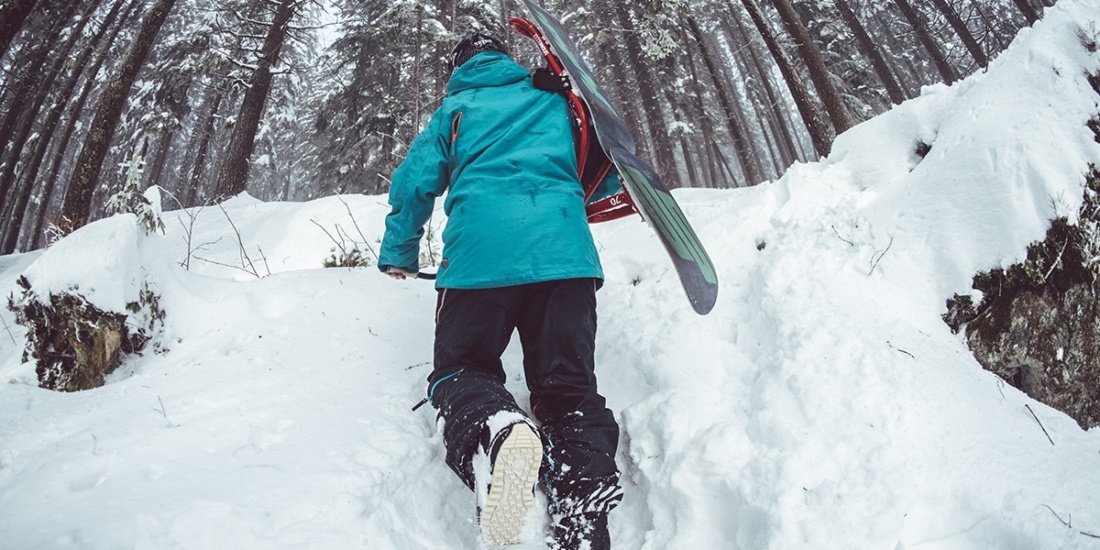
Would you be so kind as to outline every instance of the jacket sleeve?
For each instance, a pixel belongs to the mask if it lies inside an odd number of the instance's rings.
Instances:
[[[385,231],[379,255],[379,269],[384,271],[389,267],[397,267],[409,272],[419,272],[419,245],[424,232],[424,225],[430,220],[436,198],[444,193],[450,180],[450,167],[445,119],[441,109],[436,111],[425,129],[416,137],[405,159],[393,173],[389,198],[391,209],[385,220]]]

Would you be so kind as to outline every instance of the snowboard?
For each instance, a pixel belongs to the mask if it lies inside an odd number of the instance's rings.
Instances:
[[[531,0],[522,0],[534,19],[533,25],[542,33],[533,32],[531,28],[518,23],[527,21],[519,18],[513,20],[513,28],[539,43],[553,66],[558,63],[570,82],[571,90],[581,101],[586,112],[582,114],[592,126],[603,152],[618,170],[630,202],[646,222],[653,228],[672,261],[688,299],[695,311],[703,316],[710,312],[717,298],[718,284],[715,267],[701,242],[665,183],[651,166],[637,157],[635,141],[625,123],[596,81],[592,71],[582,58],[560,22]]]

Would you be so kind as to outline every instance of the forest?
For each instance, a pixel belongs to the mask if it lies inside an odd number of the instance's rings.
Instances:
[[[533,69],[541,64],[534,45],[507,28],[509,18],[526,15],[521,2],[505,0],[1,0],[0,5],[0,255],[38,249],[88,222],[125,208],[126,199],[155,184],[163,191],[166,210],[210,204],[244,192],[263,200],[296,201],[337,194],[378,194],[388,191],[387,177],[402,159],[406,147],[446,94],[445,57],[459,39],[476,30],[502,37],[516,60]],[[984,68],[1023,29],[1036,22],[1053,0],[651,0],[599,2],[542,1],[541,5],[561,18],[634,133],[641,152],[673,187],[740,188],[776,178],[794,163],[826,156],[836,135],[921,93],[922,87],[956,81]]]

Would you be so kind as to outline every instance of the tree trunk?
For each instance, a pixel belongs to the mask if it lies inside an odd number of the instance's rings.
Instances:
[[[1024,16],[1027,21],[1029,26],[1035,24],[1040,18],[1039,14],[1028,2],[1028,0],[1013,0],[1014,4],[1017,8]]]
[[[908,98],[917,97],[925,79],[922,70],[913,60],[914,55],[904,55],[904,51],[908,48],[905,44],[888,42],[880,37],[888,37],[892,39],[906,33],[895,29],[894,26],[907,25],[894,17],[894,10],[881,9],[870,13],[864,24],[871,36],[876,39],[884,53],[884,59]]]
[[[45,80],[39,84],[39,89],[12,146],[11,161],[0,174],[0,186],[7,187],[14,181],[12,199],[5,211],[7,221],[3,240],[0,244],[0,254],[9,254],[15,251],[29,202],[39,170],[66,105],[76,87],[80,69],[86,64],[94,49],[90,44],[72,59],[72,51],[95,10],[100,6],[102,0],[94,0],[87,7],[80,21],[72,30],[69,38],[59,51]],[[35,140],[27,141],[35,121],[46,101],[55,81],[70,64],[74,69],[68,81],[55,97],[54,104],[37,130]],[[112,24],[121,6],[121,0],[108,15],[100,31]],[[20,170],[16,175],[16,164]]]
[[[13,170],[18,161],[22,144],[15,145],[37,92],[43,89],[42,82],[48,72],[47,66],[53,45],[59,40],[62,31],[75,11],[76,4],[69,4],[65,10],[52,14],[52,20],[43,37],[15,61],[11,80],[6,81],[11,84],[4,90],[11,98],[6,106],[7,110],[0,128],[0,156],[3,160],[5,168]],[[0,207],[6,208],[10,203],[10,180],[0,178]]]
[[[986,47],[986,51],[1003,51],[1011,41],[1011,38],[1006,39],[1005,33],[1000,30],[990,17],[988,9],[977,0],[969,0],[970,8],[978,13],[982,22],[983,39],[993,42]],[[1017,31],[1020,29],[1016,28],[1013,30]]]
[[[953,29],[958,35],[968,51],[980,67],[984,69],[988,66],[988,59],[984,51],[979,44],[956,10],[945,0],[932,0],[933,5],[944,15],[946,19]]]
[[[91,198],[99,179],[103,163],[134,83],[154,43],[158,33],[176,0],[156,0],[143,20],[138,34],[117,71],[109,80],[103,93],[74,169],[74,173],[62,205],[62,214],[70,228],[75,229],[86,224],[91,206]]]
[[[923,47],[932,59],[945,84],[951,84],[958,79],[957,73],[948,61],[920,15],[907,0],[893,0],[912,27]]]
[[[30,247],[37,248],[42,244],[43,231],[48,211],[70,142],[79,124],[81,114],[98,80],[98,75],[109,57],[110,47],[136,11],[137,7],[143,0],[132,0],[118,22],[105,38],[101,35],[96,47],[95,58],[85,76],[85,81],[79,96],[66,110],[66,122],[54,150],[46,180],[43,185],[42,198],[33,217],[35,227],[31,234],[33,240]]]
[[[0,59],[4,56],[9,48],[14,37],[19,33],[26,18],[33,10],[39,0],[5,0],[0,3]]]
[[[707,187],[706,182],[700,180],[697,172],[695,159],[686,136],[681,135],[679,140],[684,163],[687,174],[689,187]]]
[[[723,110],[731,137],[733,141],[733,148],[744,173],[745,185],[755,185],[763,181],[762,170],[757,157],[753,151],[751,140],[740,118],[741,106],[733,104],[725,89],[717,66],[708,48],[703,34],[694,18],[686,15],[685,20],[701,54],[704,63],[714,83],[717,98]]]
[[[773,174],[777,176],[798,159],[789,127],[785,101],[780,100],[771,75],[762,59],[755,43],[739,16],[722,19],[721,24],[729,44],[744,44],[742,62],[747,80],[759,84],[756,91],[764,97],[749,101],[755,107],[755,116],[759,119],[762,132],[772,158]],[[771,177],[766,172],[764,177]]]
[[[199,141],[195,153],[195,160],[188,181],[187,191],[184,206],[188,207],[195,206],[198,196],[198,191],[201,186],[201,175],[206,165],[209,154],[209,146],[215,132],[215,123],[218,117],[218,112],[225,94],[224,90],[215,90],[208,113],[199,136]]]
[[[779,154],[777,169],[777,174],[781,174],[789,166],[802,157],[796,150],[795,141],[791,127],[789,113],[786,107],[786,102],[781,99],[771,72],[767,69],[763,54],[759,50],[758,44],[752,38],[740,17],[731,17],[736,28],[726,31],[732,36],[737,36],[745,44],[749,59],[764,91],[766,103],[764,107],[769,113],[768,117],[771,122],[778,146]]]
[[[272,69],[277,62],[288,31],[290,21],[295,13],[297,0],[282,0],[279,4],[262,48],[259,59],[244,97],[216,183],[216,196],[219,201],[246,191],[250,167],[250,160],[254,149],[255,139],[272,85],[273,76]]]
[[[833,125],[836,134],[842,133],[852,126],[852,120],[839,91],[833,83],[831,75],[820,52],[810,37],[809,33],[791,4],[788,0],[772,0],[785,26],[797,44],[797,48],[807,67],[810,78],[818,94]]]
[[[166,185],[164,181],[164,169],[173,143],[177,133],[178,126],[174,125],[171,127],[165,128],[160,135],[154,148],[156,152],[152,162],[146,162],[145,181],[144,187],[159,186],[166,189]]]
[[[875,73],[884,87],[892,103],[899,104],[908,99],[874,42],[846,0],[833,0],[842,19],[852,32],[858,47],[869,60]]]
[[[790,59],[782,48],[755,0],[741,0],[768,48],[787,84],[793,100],[806,126],[816,153],[820,156],[827,156],[831,149],[833,135],[820,110],[813,102],[808,91],[796,72]]]
[[[624,42],[630,63],[634,68],[637,76],[634,83],[641,100],[642,108],[655,158],[655,169],[668,186],[675,187],[679,184],[669,177],[675,169],[675,162],[664,113],[658,101],[658,94],[654,83],[655,78],[650,68],[651,64],[644,55],[624,2],[613,2],[616,8],[616,13],[620,26],[628,31],[624,33]]]
[[[735,53],[729,60],[729,69],[736,77],[727,77],[725,83],[734,96],[739,96],[739,87],[733,84],[734,78],[744,80],[745,94],[739,99],[735,99],[734,104],[741,104],[742,108],[737,113],[749,143],[749,154],[756,167],[758,174],[756,181],[747,181],[745,185],[752,186],[771,179],[778,174],[778,151],[775,147],[773,128],[771,119],[774,112],[766,107],[764,84],[766,77],[758,73],[751,59],[751,49],[747,35],[736,33],[727,18],[717,23],[722,28],[722,34],[728,48]],[[719,51],[717,35],[710,41]],[[755,138],[752,128],[755,124],[760,139]]]
[[[703,100],[704,95],[702,84],[699,79],[694,55],[685,55],[685,61],[689,70],[693,100],[696,113],[694,119],[701,126],[703,141],[703,146],[706,162],[704,183],[701,187],[714,188],[717,184],[717,171],[716,162],[710,150],[710,144],[714,139],[709,116],[708,118]],[[680,29],[680,38],[686,47],[689,39],[681,24]]]
[[[615,93],[618,105],[625,106],[630,105],[633,98],[627,95],[628,85],[632,80],[627,72],[626,62],[622,58],[621,54],[609,45],[606,50],[609,61],[606,66],[610,67],[614,82],[616,83],[608,93]],[[623,108],[620,113],[631,134],[635,139],[637,151],[639,157],[649,156],[651,149],[647,137],[636,110]]]

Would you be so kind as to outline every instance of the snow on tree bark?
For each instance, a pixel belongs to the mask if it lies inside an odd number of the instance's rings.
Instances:
[[[928,28],[924,19],[914,8],[908,0],[894,0],[914,31],[918,39],[932,60],[944,83],[951,84],[958,79],[957,73],[947,60],[941,48]]]
[[[4,56],[10,46],[12,41],[22,28],[23,24],[38,2],[38,0],[6,0],[0,4],[0,57]]]
[[[952,28],[960,38],[967,50],[981,68],[985,68],[988,64],[988,59],[981,47],[956,10],[945,0],[932,0],[933,5],[942,13]]]
[[[106,156],[131,90],[164,22],[177,0],[157,0],[146,14],[139,31],[120,67],[107,83],[74,169],[74,173],[62,205],[62,215],[73,229],[77,228],[87,223],[91,204],[91,198],[98,182],[103,163]]]
[[[872,64],[873,70],[886,91],[892,103],[897,104],[904,102],[908,98],[897,81],[878,48],[846,0],[834,0],[835,5],[842,19],[852,32],[859,48]]]
[[[795,70],[792,62],[787,54],[782,48],[756,0],[741,0],[771,54],[788,86],[790,93],[808,131],[816,153],[820,156],[828,155],[835,135],[825,121],[823,114],[813,102],[808,90]]]
[[[215,192],[218,198],[225,198],[241,193],[247,188],[251,157],[254,149],[256,135],[272,85],[274,67],[277,63],[286,38],[290,22],[300,4],[298,0],[282,0],[278,5],[243,100],[230,140],[222,166],[217,177]]]
[[[8,206],[4,210],[3,240],[0,244],[0,254],[8,254],[15,251],[38,170],[44,157],[48,143],[60,119],[64,102],[59,98],[50,110],[46,112],[45,120],[32,139],[31,133],[39,114],[43,109],[55,82],[72,61],[73,50],[85,27],[91,20],[91,16],[103,0],[95,0],[86,6],[84,12],[67,39],[54,55],[53,63],[42,82],[38,86],[29,109],[25,112],[10,150],[10,160],[0,172],[0,186],[11,189]],[[62,97],[70,95],[77,80],[74,75]],[[80,68],[88,60],[81,54],[73,65]],[[16,175],[16,167],[20,167],[20,173]],[[83,52],[91,53],[86,47]]]
[[[852,119],[839,92],[833,82],[829,71],[820,52],[813,42],[807,30],[791,4],[788,0],[772,0],[785,26],[794,39],[798,50],[807,67],[808,73],[831,121],[836,134],[842,133],[853,125]]]

